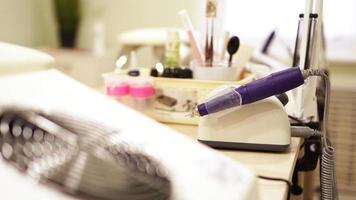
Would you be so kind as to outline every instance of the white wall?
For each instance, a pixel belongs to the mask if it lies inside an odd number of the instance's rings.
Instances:
[[[197,17],[200,13],[196,11],[200,9],[199,4],[202,0],[81,0],[82,6],[82,19],[78,36],[77,46],[81,48],[91,48],[92,44],[93,25],[98,18],[104,22],[107,35],[106,40],[107,47],[116,47],[116,36],[124,31],[140,28],[151,27],[181,27],[182,25],[177,13],[180,9],[187,9],[193,19],[193,23],[198,22]],[[52,0],[0,0],[0,41],[4,41],[32,47],[45,46],[55,47],[58,45],[57,36],[57,28],[54,15]]]
[[[36,46],[34,47],[43,46],[56,46],[57,44],[56,25],[54,19],[54,14],[52,8],[52,0],[0,0],[0,41],[4,41],[18,44],[28,46]]]
[[[118,34],[125,31],[133,29],[153,27],[182,27],[181,21],[178,15],[178,11],[182,9],[187,9],[193,19],[193,23],[197,25],[199,12],[198,13],[200,0],[82,0],[83,6],[82,12],[83,18],[79,35],[78,46],[84,48],[91,48],[92,44],[93,31],[93,27],[95,20],[99,20],[103,21],[107,33],[106,38],[107,38],[106,43],[108,47],[114,47],[117,45],[116,40]]]

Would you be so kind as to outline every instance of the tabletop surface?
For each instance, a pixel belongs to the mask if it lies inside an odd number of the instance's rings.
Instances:
[[[294,169],[295,164],[297,160],[299,152],[299,147],[301,143],[301,139],[297,138],[292,138],[290,147],[288,151],[281,153],[259,152],[247,151],[225,150],[217,150],[220,152],[232,158],[237,161],[242,163],[250,167],[255,171],[257,175],[261,175],[265,176],[285,179],[291,181]],[[261,199],[286,199],[287,195],[287,185],[282,182],[263,180],[259,179],[259,184],[261,196]],[[170,124],[166,123],[167,126],[174,129],[183,134],[195,140],[196,140],[197,136],[197,126],[192,125]]]

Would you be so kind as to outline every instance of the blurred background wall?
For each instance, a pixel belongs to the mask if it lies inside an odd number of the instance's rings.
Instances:
[[[33,47],[44,46],[57,47],[58,43],[57,36],[57,32],[55,18],[53,10],[53,2],[49,0],[0,0],[0,41],[2,41],[28,46]]]
[[[198,23],[198,17],[200,13],[196,10],[203,10],[199,5],[200,0],[125,0],[80,0],[81,6],[81,20],[78,33],[77,47],[82,48],[91,48],[93,39],[93,26],[96,21],[100,21],[104,24],[106,36],[106,43],[108,48],[116,48],[118,34],[131,29],[154,27],[181,27],[182,25],[177,12],[182,9],[187,9],[191,16],[195,24]],[[0,40],[32,47],[58,47],[58,39],[57,26],[55,18],[54,4],[52,0],[0,0]]]
[[[108,47],[115,47],[118,34],[132,29],[156,27],[182,27],[181,21],[178,15],[178,11],[182,9],[187,9],[193,19],[193,23],[198,24],[198,19],[201,14],[197,11],[201,10],[200,5],[201,0],[123,0],[82,0],[83,5],[82,12],[83,19],[81,23],[79,34],[78,46],[82,48],[90,48],[93,40],[93,31],[92,31],[94,23],[99,20],[103,22],[107,35],[106,34],[107,42],[106,43]]]
[[[129,30],[146,28],[169,27],[175,27],[182,28],[182,24],[177,12],[183,9],[187,9],[193,21],[194,25],[199,26],[199,22],[205,8],[201,6],[204,0],[110,0],[78,0],[80,6],[79,10],[80,18],[75,45],[76,48],[91,50],[93,46],[95,23],[99,22],[103,25],[105,40],[105,50],[113,54],[118,54],[120,47],[118,40],[118,36],[122,33]],[[68,0],[0,0],[0,41],[8,42],[36,48],[57,48],[61,45],[55,5],[59,2],[68,2]],[[144,66],[150,66],[153,62],[152,49],[144,48],[138,52],[138,57],[139,65]]]

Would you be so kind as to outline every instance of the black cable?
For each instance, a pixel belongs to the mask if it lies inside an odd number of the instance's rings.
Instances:
[[[299,150],[303,149],[304,145],[305,145],[305,141],[304,140],[300,146],[299,145]]]
[[[298,118],[290,115],[288,115],[289,119],[293,120],[301,124],[301,125],[305,125],[305,122],[304,122]]]
[[[322,131],[323,135],[322,142],[322,151],[320,165],[320,179],[321,195],[321,199],[338,199],[338,195],[336,179],[335,164],[335,150],[332,145],[328,140],[328,132],[327,130],[329,105],[330,101],[330,80],[327,73],[324,71],[310,69],[302,71],[304,77],[314,76],[318,76],[322,77],[325,85],[324,109],[322,121]]]
[[[258,174],[258,178],[272,181],[279,181],[284,182],[286,183],[288,187],[287,196],[287,200],[290,200],[290,196],[292,184],[291,182],[285,179],[280,178],[270,177],[259,175]]]
[[[306,125],[303,121],[296,117],[289,115],[288,114],[288,118],[297,122],[301,125],[305,125],[304,126]],[[301,145],[299,146],[299,150],[301,150],[304,146],[305,142],[303,141]]]
[[[296,117],[289,115],[288,114],[288,118],[295,121],[301,125],[305,126],[306,125],[303,121]],[[301,150],[304,146],[305,142],[303,141],[301,145],[299,146],[299,150]]]

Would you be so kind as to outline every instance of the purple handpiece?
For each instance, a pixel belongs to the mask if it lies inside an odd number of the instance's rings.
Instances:
[[[198,105],[197,110],[200,116],[202,116],[217,112],[240,105],[252,103],[259,100],[275,95],[283,93],[304,84],[304,79],[301,71],[299,67],[295,67],[274,73],[270,75],[234,89],[234,91],[228,93],[217,97],[207,102]]]

